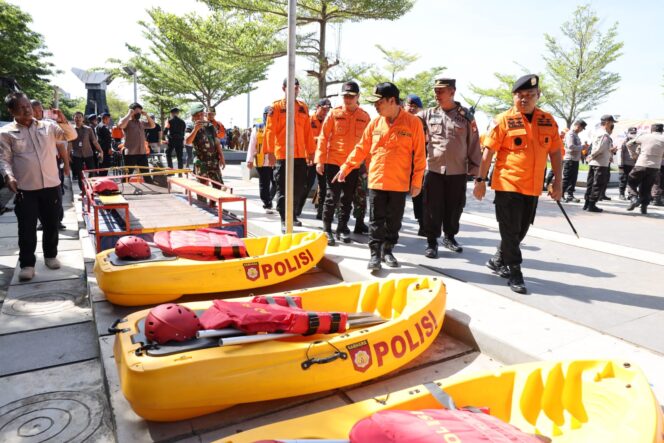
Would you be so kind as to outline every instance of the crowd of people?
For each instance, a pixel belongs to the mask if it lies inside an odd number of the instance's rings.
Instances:
[[[661,185],[664,181],[664,125],[655,123],[649,133],[639,134],[631,127],[620,149],[611,138],[617,120],[611,115],[603,115],[591,144],[582,143],[579,136],[588,126],[582,119],[575,122],[570,130],[560,130],[553,116],[536,106],[541,94],[538,75],[519,77],[512,87],[513,107],[495,117],[487,131],[480,135],[472,112],[455,100],[456,78],[435,77],[433,91],[438,106],[423,109],[421,98],[411,94],[402,101],[399,87],[389,82],[378,84],[368,99],[379,115],[372,119],[360,105],[360,86],[352,80],[341,85],[342,105],[333,108],[329,99],[321,98],[311,116],[305,102],[295,101],[293,224],[301,227],[299,217],[315,182],[316,218],[320,220],[330,246],[351,241],[350,220],[353,215],[355,234],[369,234],[369,270],[400,266],[393,250],[399,238],[407,195],[411,195],[419,236],[426,238],[423,255],[436,260],[441,236],[443,247],[460,254],[464,248],[456,241],[470,179],[473,183],[472,195],[480,201],[486,196],[487,183],[493,188],[495,210],[501,236],[495,253],[485,265],[504,279],[513,291],[526,294],[520,245],[534,219],[539,197],[545,189],[554,201],[581,202],[574,194],[580,165],[586,157],[589,169],[583,209],[591,213],[603,212],[597,204],[605,199],[611,163],[619,154],[620,199],[629,199],[627,211],[639,207],[645,215],[649,204],[662,205]],[[273,200],[285,230],[286,210],[286,79],[282,85],[283,97],[264,109],[263,122],[244,135],[236,128],[228,131],[216,119],[215,109],[196,104],[190,110],[191,122],[185,122],[174,107],[163,130],[138,102],[130,105],[127,113],[112,127],[110,114],[85,116],[77,111],[73,127],[58,110],[52,111],[53,120],[44,119],[42,105],[14,92],[4,100],[15,121],[0,130],[0,168],[8,187],[16,193],[15,206],[18,219],[21,279],[28,280],[34,275],[37,222],[41,221],[44,232],[44,257],[48,267],[57,269],[57,230],[62,227],[63,174],[71,172],[81,185],[81,170],[111,167],[119,162],[128,167],[147,167],[149,152],[161,154],[165,138],[167,165],[172,168],[174,153],[178,168],[193,166],[194,172],[218,188],[223,183],[224,155],[221,146],[247,138],[247,167],[258,170],[261,202],[266,213],[273,213]],[[294,87],[296,98],[300,88],[296,79]],[[364,223],[368,205],[369,224]]]

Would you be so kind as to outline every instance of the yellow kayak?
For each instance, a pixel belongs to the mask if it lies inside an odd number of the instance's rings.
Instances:
[[[116,305],[133,306],[164,303],[175,300],[185,294],[199,294],[231,291],[263,287],[283,282],[298,276],[314,267],[323,256],[327,245],[325,233],[305,232],[268,237],[248,238],[244,240],[249,257],[215,261],[202,261],[171,257],[156,257],[156,259],[134,263],[117,261],[113,248],[97,254],[94,270],[98,284],[108,300]]]
[[[402,276],[383,280],[340,284],[278,294],[302,297],[302,309],[313,311],[331,311],[366,314],[371,313],[385,322],[348,330],[343,333],[291,337],[244,345],[219,347],[217,339],[196,339],[171,347],[162,345],[157,349],[146,349],[143,323],[149,311],[145,310],[129,315],[118,326],[114,349],[122,391],[136,413],[146,419],[157,421],[172,421],[203,415],[237,404],[296,396],[332,389],[365,381],[391,372],[411,361],[428,348],[440,331],[444,315],[446,298],[445,286],[438,277]],[[211,301],[182,304],[198,313],[212,306]],[[244,298],[225,301],[246,301]]]
[[[458,407],[489,407],[490,414],[528,433],[546,436],[554,442],[603,443],[651,443],[664,441],[662,412],[643,373],[632,365],[624,361],[579,360],[558,362],[539,362],[505,367],[498,371],[452,377],[435,381],[436,385],[450,395]],[[240,443],[268,439],[284,440],[307,439],[347,440],[354,423],[379,411],[388,410],[421,410],[441,407],[423,384],[376,398],[290,420],[275,423],[227,437],[217,441],[225,443]]]

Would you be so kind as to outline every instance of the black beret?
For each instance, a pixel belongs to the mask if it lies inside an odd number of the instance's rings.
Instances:
[[[516,80],[514,84],[513,83],[512,93],[516,93],[518,91],[522,90],[535,88],[539,87],[539,77],[534,74],[529,74],[523,76]]]

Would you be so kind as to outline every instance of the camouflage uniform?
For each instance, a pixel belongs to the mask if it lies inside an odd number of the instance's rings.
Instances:
[[[201,129],[197,133],[192,143],[196,158],[194,162],[194,173],[199,176],[206,177],[219,183],[223,183],[220,167],[220,161],[219,154],[216,147],[216,128],[212,125],[208,123]],[[198,197],[199,201],[206,201],[206,198]],[[220,189],[220,186],[213,184],[213,187]]]

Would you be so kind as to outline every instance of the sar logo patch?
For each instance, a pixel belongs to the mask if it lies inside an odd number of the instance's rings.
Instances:
[[[367,340],[364,340],[359,342],[350,344],[346,346],[351,358],[355,370],[359,372],[364,372],[369,369],[372,365],[373,361],[372,362],[371,350]]]
[[[259,263],[257,262],[253,262],[251,263],[247,263],[243,264],[246,278],[251,281],[255,281],[259,278],[260,274],[259,269]]]

